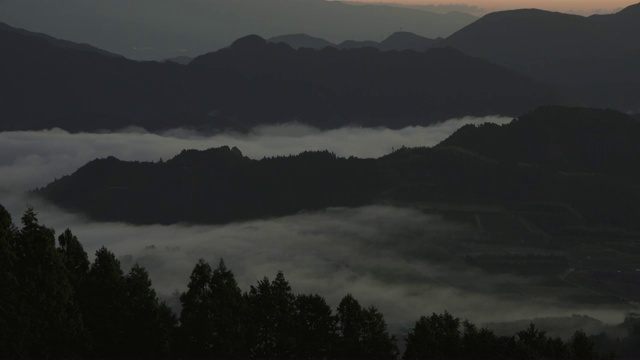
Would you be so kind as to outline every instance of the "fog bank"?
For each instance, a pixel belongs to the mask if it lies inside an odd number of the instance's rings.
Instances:
[[[55,179],[70,174],[92,159],[114,156],[122,160],[156,161],[173,157],[184,149],[205,149],[227,145],[238,147],[245,156],[256,159],[269,156],[297,154],[305,150],[329,150],[340,156],[380,157],[401,146],[432,146],[443,140],[463,125],[490,122],[502,124],[510,122],[511,118],[497,117],[478,118],[466,117],[461,119],[453,119],[428,127],[417,126],[396,130],[381,128],[363,128],[349,127],[326,131],[299,124],[288,124],[258,127],[245,134],[231,132],[210,136],[206,136],[189,130],[177,129],[160,134],[147,133],[142,129],[130,128],[117,132],[101,134],[91,133],[72,134],[59,129],[39,131],[0,132],[0,189],[22,191],[44,186]]]

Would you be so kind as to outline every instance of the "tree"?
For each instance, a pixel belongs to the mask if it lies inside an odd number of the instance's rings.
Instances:
[[[499,357],[502,353],[502,349],[498,341],[498,337],[491,330],[484,328],[479,329],[472,323],[466,320],[462,324],[464,329],[462,337],[462,358],[469,358],[486,359]]]
[[[88,272],[90,264],[87,254],[76,236],[72,234],[71,230],[67,229],[58,238],[58,251],[61,255],[69,276],[72,285],[76,288],[80,287]]]
[[[413,329],[406,337],[406,350],[403,359],[436,359],[455,358],[460,356],[462,351],[462,342],[459,329],[460,323],[460,319],[454,317],[446,311],[439,315],[435,313],[428,317],[422,316],[416,323]],[[469,336],[475,329],[469,328]],[[467,341],[471,342],[470,337]]]
[[[102,246],[96,253],[94,261],[91,265],[87,277],[86,286],[83,287],[80,295],[82,311],[84,315],[86,325],[90,330],[93,342],[93,355],[97,357],[121,357],[126,356],[127,333],[125,328],[127,321],[127,298],[124,274],[115,255]]]
[[[580,330],[575,332],[569,343],[569,346],[572,352],[573,359],[587,360],[598,359],[599,357],[595,347],[594,341],[586,335],[583,331]]]
[[[540,358],[545,354],[547,339],[544,331],[538,330],[532,322],[528,328],[517,333],[517,342],[520,353],[520,357],[524,359],[536,359]]]
[[[338,358],[365,358],[388,359],[396,359],[398,355],[398,350],[395,341],[395,337],[389,335],[386,324],[382,315],[375,307],[370,307],[366,309],[362,308],[357,300],[350,293],[341,300],[337,310],[337,319],[338,339],[334,355]]]
[[[126,356],[134,358],[138,357],[143,358],[151,357],[155,358],[166,357],[171,354],[171,343],[178,321],[171,311],[167,312],[168,307],[157,298],[147,271],[136,263],[125,277],[125,286],[127,298],[126,321],[123,325],[126,332]]]
[[[0,312],[0,357],[17,357],[22,352],[23,346],[23,325],[18,314],[18,310],[20,303],[19,284],[15,274],[17,258],[14,247],[14,237],[16,231],[10,215],[2,205],[0,205]]]
[[[85,351],[86,335],[82,320],[82,316],[75,301],[74,290],[69,280],[68,274],[62,258],[55,247],[54,231],[39,224],[34,208],[28,208],[22,218],[23,227],[15,234],[15,251],[16,255],[15,274],[19,284],[20,306],[17,310],[23,324],[27,330],[24,340],[24,347],[28,352],[25,356],[36,357],[69,357],[81,355]]]
[[[211,334],[213,334],[212,321],[213,320],[210,314],[210,285],[212,274],[212,270],[210,266],[204,259],[200,259],[191,273],[187,291],[180,296],[180,301],[182,305],[182,311],[180,317],[180,332],[181,350],[186,356],[194,358],[200,358],[210,356],[214,345],[211,339]]]
[[[212,320],[213,353],[216,357],[228,359],[229,358],[236,358],[244,356],[248,353],[245,338],[246,327],[244,323],[246,307],[241,291],[232,272],[226,267],[223,259],[220,259],[218,266],[213,272],[209,283],[210,309]]]
[[[282,272],[278,272],[276,279],[271,283],[267,277],[258,282],[257,286],[252,286],[247,297],[249,308],[249,339],[251,356],[257,358],[292,358],[295,345],[295,336],[293,322],[293,303],[295,299],[289,284],[285,279]]]
[[[297,295],[293,305],[294,310],[293,314],[293,318],[295,338],[295,344],[294,357],[298,359],[324,359],[331,355],[333,351],[333,346],[337,340],[336,325],[336,318],[332,315],[332,311],[325,299],[318,295]]]

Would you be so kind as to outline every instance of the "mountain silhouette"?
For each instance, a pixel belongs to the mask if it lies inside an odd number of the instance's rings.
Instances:
[[[410,32],[395,32],[381,42],[371,41],[360,41],[348,40],[335,45],[323,39],[314,37],[304,34],[296,34],[280,36],[268,39],[268,42],[277,43],[284,43],[295,49],[305,47],[320,50],[326,47],[331,46],[341,49],[350,49],[368,47],[376,48],[382,51],[387,51],[394,50],[401,51],[405,50],[424,51],[434,46],[438,41],[414,34]]]
[[[25,30],[12,27],[4,23],[0,22],[0,31],[7,32],[11,32],[25,36],[33,37],[44,40],[50,45],[60,48],[94,53],[110,57],[121,58],[122,56],[97,48],[87,44],[80,44],[64,40],[57,39],[48,35],[40,33],[30,32]]]
[[[447,36],[477,19],[471,15],[457,12],[442,14],[428,11],[376,4],[351,4],[338,1],[312,0],[216,0],[182,1],[169,0],[143,1],[117,0],[85,0],[80,2],[73,0],[42,1],[38,0],[0,0],[0,20],[14,26],[46,33],[56,37],[82,43],[88,43],[135,60],[160,60],[181,55],[194,57],[207,52],[225,47],[234,40],[249,33],[256,33],[267,38],[284,34],[312,34],[334,43],[347,39],[361,40],[380,39],[382,35],[397,31],[399,27],[426,37]]]
[[[380,50],[407,50],[424,51],[433,46],[436,42],[435,40],[414,34],[410,32],[395,32],[380,43]]]
[[[539,105],[560,102],[561,98],[548,88],[494,64],[467,56],[454,49],[432,49],[426,52],[381,52],[375,49],[293,49],[287,45],[270,43],[257,35],[240,38],[227,48],[195,58],[188,66],[172,63],[138,62],[65,47],[52,46],[48,40],[9,31],[0,31],[1,67],[12,70],[4,73],[0,82],[0,130],[30,130],[57,127],[71,131],[117,130],[129,126],[139,126],[153,131],[178,127],[190,127],[207,131],[229,128],[247,130],[257,125],[279,123],[295,120],[322,128],[336,128],[347,124],[394,127],[432,123],[454,117],[472,115],[517,114]]]
[[[192,57],[186,56],[179,56],[175,57],[169,58],[162,60],[162,62],[172,62],[178,64],[184,65],[188,65],[193,59]]]
[[[274,88],[265,88],[263,96],[256,97],[253,109],[286,111],[291,113],[280,118],[296,118],[321,127],[335,127],[348,121],[343,116],[352,114],[350,121],[366,126],[406,126],[420,117],[433,121],[473,113],[493,114],[500,113],[518,113],[540,104],[562,101],[546,87],[483,60],[467,56],[451,48],[431,49],[425,52],[382,52],[374,48],[340,49],[328,47],[318,51],[304,48],[296,50],[283,43],[272,44],[253,35],[237,40],[230,47],[195,58],[189,66],[194,68],[213,69],[223,72],[238,73],[246,78],[263,83],[277,79],[281,91],[291,89],[287,96],[281,99],[267,98],[267,93],[274,93]],[[241,111],[253,110],[243,105]]]
[[[640,3],[629,7],[615,14],[586,17],[532,9],[505,11],[489,14],[446,38],[440,45],[454,47],[469,55],[481,57],[510,68],[540,81],[557,85],[576,95],[587,105],[601,107],[612,107],[627,111],[640,109],[640,69],[637,65],[640,61],[640,44],[637,40],[637,35],[640,31]]]
[[[336,45],[336,48],[341,49],[352,49],[368,47],[379,49],[380,43],[375,41],[367,40],[360,41],[352,40],[346,40]]]
[[[325,47],[335,45],[330,42],[326,40],[316,37],[311,36],[306,34],[291,34],[289,35],[284,35],[273,37],[268,39],[268,42],[277,43],[285,43],[291,47],[295,49],[302,48],[309,48],[319,50]]]
[[[305,152],[298,155],[252,160],[244,157],[239,149],[225,147],[203,151],[188,150],[163,163],[127,162],[112,158],[94,160],[74,173],[53,182],[35,193],[69,210],[81,212],[99,220],[138,223],[219,223],[289,214],[332,206],[355,206],[378,203],[427,204],[489,205],[507,207],[551,234],[569,233],[582,226],[582,232],[611,229],[640,230],[637,219],[640,208],[640,173],[636,165],[640,159],[640,122],[628,116],[611,110],[553,107],[543,107],[522,115],[507,125],[465,126],[434,148],[402,148],[378,159],[339,158],[328,152]]]

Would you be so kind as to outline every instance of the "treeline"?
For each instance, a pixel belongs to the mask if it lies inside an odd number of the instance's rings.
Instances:
[[[180,297],[182,311],[178,318],[156,295],[146,270],[136,264],[125,274],[113,253],[104,248],[99,249],[92,263],[78,240],[68,229],[55,239],[54,230],[39,224],[36,214],[30,207],[23,215],[21,228],[14,226],[8,212],[0,205],[0,358],[176,358],[269,359],[397,359],[400,355],[396,338],[390,334],[383,316],[375,307],[363,307],[352,295],[345,295],[334,312],[321,296],[313,294],[295,294],[281,272],[272,281],[265,277],[247,292],[241,291],[232,273],[221,260],[215,269],[202,259],[195,265],[185,292]],[[550,338],[533,326],[510,337],[498,336],[488,329],[480,329],[468,321],[462,321],[447,312],[420,318],[406,337],[403,359],[543,359],[598,359],[593,341],[582,332],[577,332],[569,342]]]

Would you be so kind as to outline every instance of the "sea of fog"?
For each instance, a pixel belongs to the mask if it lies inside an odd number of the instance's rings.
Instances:
[[[138,226],[121,223],[96,223],[76,214],[71,214],[43,201],[25,195],[26,190],[40,187],[75,170],[92,159],[113,156],[125,160],[154,161],[171,158],[184,149],[204,149],[226,145],[238,147],[246,156],[257,159],[267,156],[296,154],[304,150],[329,150],[340,156],[380,157],[402,146],[433,146],[465,124],[491,122],[502,124],[509,122],[511,118],[489,117],[453,119],[430,127],[410,127],[398,130],[349,128],[324,131],[298,124],[257,127],[247,134],[229,133],[208,136],[180,129],[154,134],[137,129],[98,134],[79,133],[74,135],[58,129],[33,132],[0,132],[0,202],[10,211],[17,223],[27,204],[35,206],[40,222],[61,232],[68,227],[77,235],[90,255],[104,245],[120,258],[126,272],[136,261],[147,268],[157,292],[163,297],[175,303],[175,291],[184,291],[191,270],[200,257],[215,265],[221,257],[235,274],[241,288],[245,290],[265,276],[272,278],[282,270],[296,293],[319,293],[334,307],[346,293],[352,293],[364,306],[375,305],[382,311],[391,327],[399,331],[412,326],[419,316],[447,310],[456,316],[477,322],[504,321],[538,317],[584,314],[612,323],[621,321],[624,314],[614,309],[576,307],[548,298],[515,299],[497,294],[506,283],[527,281],[511,276],[490,275],[461,265],[446,249],[459,239],[450,234],[472,233],[466,226],[412,209],[383,206],[370,206],[358,208],[333,208],[283,217],[214,226],[162,225]]]

